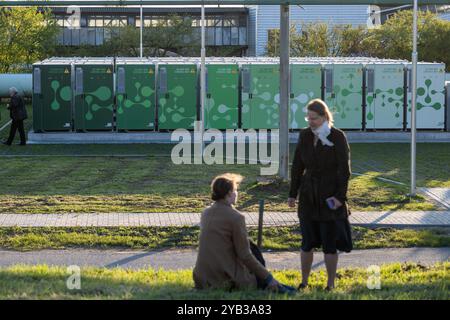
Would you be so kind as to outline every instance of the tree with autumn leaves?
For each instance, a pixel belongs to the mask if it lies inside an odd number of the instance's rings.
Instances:
[[[380,26],[368,29],[364,26],[354,27],[350,25],[330,26],[325,23],[311,23],[302,25],[299,33],[296,25],[291,26],[290,34],[291,40],[290,53],[292,57],[323,56],[369,56],[382,58],[411,60],[412,44],[412,27],[413,15],[411,10],[405,10],[397,13]],[[436,14],[429,12],[418,12],[418,48],[420,61],[437,62],[444,62],[450,71],[450,22],[439,18]],[[279,56],[279,30],[271,30],[266,53],[270,56]]]
[[[44,9],[38,10],[32,7],[14,8],[5,7],[0,9],[0,73],[7,73],[22,72],[26,65],[31,64],[46,57],[51,50],[55,45],[55,37],[58,31],[55,21],[49,9]]]

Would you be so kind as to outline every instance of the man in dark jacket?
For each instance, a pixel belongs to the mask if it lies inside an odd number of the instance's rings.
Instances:
[[[9,93],[11,98],[10,103],[8,108],[10,111],[10,116],[12,120],[9,137],[6,142],[2,142],[6,145],[11,145],[14,139],[17,130],[19,131],[20,137],[20,145],[26,145],[26,139],[23,120],[27,119],[27,113],[23,99],[20,96],[16,88],[13,87],[9,89]]]

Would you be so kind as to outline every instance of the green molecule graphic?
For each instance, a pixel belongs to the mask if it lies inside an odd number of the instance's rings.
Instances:
[[[172,92],[175,96],[179,97],[183,95],[184,95],[184,88],[180,86],[176,86],[172,91]]]
[[[58,89],[60,85],[60,84],[57,80],[53,80],[51,83],[51,87],[54,93],[54,98],[51,104],[51,109],[55,111],[59,109],[60,107],[60,105],[56,98],[56,94]]]
[[[150,97],[154,91],[149,87],[148,86],[144,86],[143,88],[142,86],[141,93],[143,97]]]
[[[69,102],[70,101],[72,96],[71,91],[71,90],[70,86],[66,86],[62,88],[61,87],[60,94],[61,99],[67,102]]]

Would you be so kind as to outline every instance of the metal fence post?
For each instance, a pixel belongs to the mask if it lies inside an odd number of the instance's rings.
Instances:
[[[259,202],[259,210],[258,229],[258,234],[257,245],[260,250],[262,247],[262,241],[263,223],[264,205],[264,201],[262,198]]]

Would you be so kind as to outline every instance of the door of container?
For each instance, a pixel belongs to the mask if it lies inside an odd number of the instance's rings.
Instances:
[[[46,131],[67,131],[71,130],[71,120],[72,116],[71,101],[72,97],[71,80],[71,68],[70,64],[64,65],[49,65],[41,64],[33,67],[33,127],[35,132]]]
[[[158,97],[158,128],[171,130],[179,128],[192,129],[197,118],[197,105],[198,97],[197,93],[198,83],[198,73],[196,64],[166,64],[159,66],[158,70],[159,74]]]
[[[139,64],[133,65],[126,64],[117,66],[117,97],[117,108],[116,112],[117,126],[117,130],[151,130],[155,128],[155,69],[154,65]]]
[[[242,128],[247,129],[251,128],[256,129],[270,129],[279,127],[279,65],[271,64],[252,64],[250,65],[244,65],[242,69]]]
[[[95,130],[113,130],[113,70],[112,65],[75,65],[75,129],[84,131]]]

